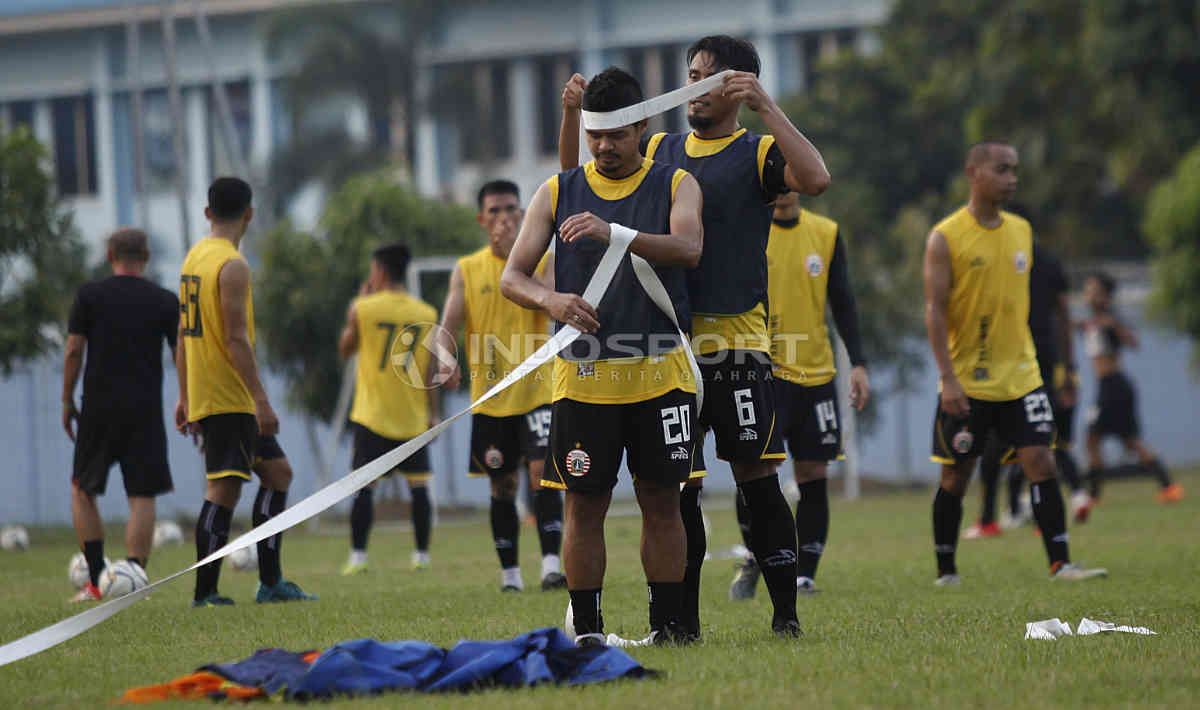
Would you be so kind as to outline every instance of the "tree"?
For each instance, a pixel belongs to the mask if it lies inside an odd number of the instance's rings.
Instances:
[[[1159,184],[1153,191],[1149,200],[1142,232],[1154,248],[1153,268],[1154,284],[1152,307],[1161,318],[1190,337],[1195,345],[1200,345],[1200,142],[1179,163],[1173,175]],[[1196,348],[1197,362],[1200,362],[1200,347]]]
[[[60,343],[72,295],[84,276],[85,249],[73,224],[71,215],[62,208],[54,191],[53,179],[44,167],[46,156],[44,149],[24,127],[0,136],[0,310],[4,315],[0,323],[0,371],[7,375],[21,362],[36,358],[55,348]]]
[[[478,247],[482,243],[472,210],[425,199],[382,174],[371,174],[352,179],[328,201],[320,223],[320,235],[302,232],[284,220],[266,235],[260,252],[262,257],[261,275],[256,286],[256,307],[268,363],[289,381],[288,404],[314,418],[328,421],[333,414],[342,371],[336,351],[336,340],[344,321],[346,309],[366,275],[371,250],[383,243],[400,239],[407,243],[415,256],[457,255]],[[426,297],[440,307],[436,292]]]

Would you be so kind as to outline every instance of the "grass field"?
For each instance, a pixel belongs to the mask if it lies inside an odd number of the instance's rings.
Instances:
[[[798,641],[778,641],[768,632],[769,604],[763,588],[754,602],[735,604],[725,598],[732,567],[728,560],[708,562],[704,584],[705,642],[687,649],[637,649],[634,655],[648,667],[664,671],[662,679],[573,689],[544,688],[446,697],[386,696],[337,704],[362,708],[395,706],[444,707],[486,702],[490,708],[546,708],[565,704],[627,709],[631,707],[974,706],[1195,705],[1200,704],[1200,591],[1200,474],[1181,477],[1194,496],[1167,509],[1153,502],[1153,485],[1147,480],[1115,483],[1090,522],[1071,531],[1075,559],[1110,568],[1110,579],[1075,585],[1048,581],[1040,540],[1027,529],[960,545],[961,588],[935,589],[927,493],[909,493],[834,504],[832,535],[820,576],[823,594],[799,600],[806,636]],[[344,535],[289,535],[284,544],[285,573],[322,597],[318,603],[262,607],[251,603],[255,575],[224,570],[222,590],[239,601],[235,608],[190,610],[191,577],[179,581],[78,639],[0,670],[0,707],[76,707],[108,704],[129,686],[165,681],[208,662],[240,659],[260,647],[317,648],[350,638],[421,639],[448,646],[461,638],[504,638],[540,626],[562,624],[566,593],[502,595],[485,517],[475,522],[435,529],[433,570],[409,572],[410,534],[380,530],[372,544],[371,573],[347,580],[337,575],[348,545]],[[70,614],[65,567],[74,546],[67,531],[35,531],[35,548],[24,554],[0,553],[0,640],[9,641]],[[609,573],[604,600],[607,629],[629,637],[645,634],[645,590],[637,558],[638,523],[626,516],[609,521]],[[1106,635],[1048,642],[1022,640],[1024,622],[1058,616],[1075,624],[1083,616],[1152,627],[1160,636]],[[711,500],[712,550],[737,542],[733,513],[725,500]],[[189,546],[157,551],[151,574],[180,569],[192,560]],[[527,584],[536,590],[537,548],[531,529],[523,529],[522,552]],[[968,516],[976,510],[973,490]]]

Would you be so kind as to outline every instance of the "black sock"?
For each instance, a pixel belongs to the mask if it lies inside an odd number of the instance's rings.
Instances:
[[[259,578],[263,586],[274,586],[282,579],[281,564],[281,551],[282,533],[264,539],[257,543]],[[286,508],[287,492],[274,490],[261,486],[254,502],[252,517],[252,526],[257,527],[281,512]]]
[[[514,499],[499,499],[492,496],[490,510],[490,520],[495,547],[502,569],[508,569],[518,566],[518,545],[519,523],[517,510]]]
[[[735,492],[735,505],[737,521],[744,545],[748,550],[753,550],[751,539],[751,526],[750,522],[751,518],[749,509],[743,497],[740,493]]]
[[[1155,457],[1151,462],[1146,465],[1147,470],[1154,476],[1162,488],[1166,488],[1172,484],[1171,478],[1167,470],[1159,458]]]
[[[534,507],[540,546],[543,557],[549,555],[559,555],[561,550],[563,510],[563,502],[561,493],[557,490],[546,488],[540,488],[534,495]]]
[[[957,574],[955,559],[956,548],[963,510],[962,498],[951,493],[939,486],[933,502],[933,527],[936,558],[939,576],[949,574]]]
[[[771,597],[774,609],[772,626],[796,620],[796,539],[793,515],[781,490],[777,476],[773,475],[739,484],[738,488],[750,512],[751,541],[755,544],[751,547]]]
[[[82,551],[87,562],[90,580],[91,584],[98,585],[99,576],[105,567],[103,548],[103,539],[87,541],[83,543]]]
[[[1021,488],[1024,478],[1023,473],[1019,466],[1013,464],[1005,467],[1004,472],[1007,479],[1007,486],[1010,512],[1015,518],[1020,512],[1020,500]]]
[[[420,552],[428,552],[429,546],[432,517],[431,505],[427,488],[423,486],[411,487],[412,525],[413,523],[416,550]]]
[[[681,622],[681,618],[684,589],[684,582],[648,582],[649,596],[649,618],[651,630],[662,630],[670,624],[677,625]]]
[[[206,500],[203,505],[197,522],[195,536],[197,560],[202,559],[223,546],[228,542],[232,510]],[[218,560],[197,569],[194,599],[199,601],[217,593],[222,560]]]
[[[1031,484],[1031,498],[1034,517],[1041,531],[1042,540],[1052,568],[1056,568],[1061,563],[1070,562],[1063,497],[1055,477],[1044,481]]]
[[[698,634],[700,630],[699,604],[701,569],[706,552],[707,542],[701,506],[702,488],[687,486],[681,493],[680,509],[686,536],[686,563],[682,597],[681,620],[689,632]]]
[[[1089,485],[1090,493],[1094,498],[1099,498],[1101,494],[1102,480],[1103,475],[1102,471],[1102,467],[1090,467],[1087,471],[1086,476]]]
[[[135,563],[139,566],[144,570],[146,569],[148,560],[144,560],[140,558],[134,557],[127,557],[126,561],[130,562]]]
[[[829,504],[826,478],[806,482],[799,485],[800,497],[796,505],[795,521],[798,549],[798,561],[797,570],[798,576],[815,579],[817,569],[827,538],[829,526]]]
[[[1074,458],[1066,448],[1057,448],[1054,453],[1058,470],[1068,485],[1072,493],[1079,491],[1083,489],[1083,483],[1080,478],[1078,468]]]
[[[574,622],[574,630],[576,635],[591,634],[604,634],[603,619],[601,609],[601,588],[581,590],[569,590],[570,600]]]
[[[351,536],[351,549],[360,552],[365,552],[367,548],[374,517],[373,488],[369,486],[360,489],[356,495],[352,504],[350,516]]]
[[[996,504],[1001,466],[1000,462],[1003,454],[997,439],[989,436],[982,455],[980,459],[979,470],[980,479],[983,490],[980,524],[986,525],[996,522]]]

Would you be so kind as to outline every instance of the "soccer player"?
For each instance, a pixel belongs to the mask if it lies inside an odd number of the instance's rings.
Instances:
[[[189,250],[181,267],[179,340],[176,361],[180,393],[175,415],[177,430],[201,434],[207,480],[204,502],[198,517],[195,534],[197,559],[201,559],[228,543],[231,519],[244,482],[256,473],[261,484],[253,505],[252,522],[256,527],[286,509],[286,498],[293,470],[275,438],[280,424],[260,379],[254,352],[254,320],[250,268],[238,249],[253,216],[252,191],[247,183],[236,177],[218,177],[210,186],[205,214],[212,231]],[[260,603],[317,599],[282,577],[280,557],[282,533],[258,542],[259,583],[255,598]],[[218,593],[221,559],[197,569],[193,607],[232,605],[233,600]]]
[[[753,44],[727,36],[708,36],[697,41],[687,51],[689,85],[725,70],[735,70],[720,86],[688,103],[687,115],[691,133],[651,135],[642,142],[643,154],[658,162],[685,169],[697,179],[702,189],[705,248],[699,266],[688,273],[688,289],[693,309],[693,344],[700,358],[706,396],[700,418],[701,432],[714,431],[718,457],[730,463],[739,492],[751,514],[750,548],[757,559],[773,602],[772,628],[778,634],[795,637],[801,632],[796,613],[797,550],[793,517],[778,482],[777,466],[785,456],[775,417],[767,325],[767,245],[774,198],[789,191],[813,195],[822,193],[831,180],[819,152],[791,123],[757,80],[761,62]],[[686,622],[694,634],[700,634],[699,607],[700,570],[707,549],[700,502],[702,478],[692,478],[682,495],[681,508],[687,533]],[[576,74],[563,91],[564,117],[560,134],[560,161],[565,169],[574,166],[578,152],[579,92],[587,83]],[[738,125],[738,111],[743,105],[756,112],[773,135],[759,136]]]
[[[851,361],[849,404],[861,411],[870,396],[869,379],[862,349],[856,305],[849,281],[848,255],[836,221],[800,208],[797,193],[786,193],[776,199],[767,253],[769,281],[768,300],[777,426],[793,458],[793,473],[800,495],[796,505],[795,524],[799,552],[796,585],[799,593],[814,594],[816,570],[823,553],[829,526],[829,504],[827,488],[827,464],[841,455],[841,435],[835,363],[825,317],[827,302]],[[743,561],[730,588],[730,599],[747,599],[753,597],[760,572],[752,555]],[[737,513],[745,544],[750,549],[751,515],[741,496],[737,496]]]
[[[113,276],[80,287],[70,313],[64,363],[62,397],[64,430],[75,444],[71,499],[74,527],[88,565],[90,579],[72,601],[93,601],[101,598],[97,583],[104,566],[104,530],[95,497],[104,493],[111,465],[119,461],[130,511],[124,538],[128,559],[145,568],[150,554],[155,517],[155,497],[173,490],[168,462],[162,402],[162,341],[175,350],[180,305],[173,294],[142,277],[150,255],[146,233],[127,227],[114,232],[107,241],[107,257]],[[81,411],[75,407],[74,392],[86,354]]]
[[[1017,184],[1018,151],[1006,142],[982,142],[969,148],[965,170],[970,186],[970,202],[936,225],[928,237],[924,261],[925,315],[928,338],[939,373],[940,396],[933,427],[933,461],[942,464],[940,485],[933,502],[933,527],[939,586],[959,584],[955,555],[962,514],[962,498],[985,438],[994,431],[1003,445],[1012,447],[1030,484],[1033,507],[1054,579],[1079,580],[1106,575],[1106,570],[1082,568],[1070,562],[1064,507],[1050,446],[1054,438],[1053,408],[1039,372],[1028,321],[1033,234],[1029,222],[1000,208],[1013,197]]]
[[[349,418],[355,424],[352,465],[356,470],[436,424],[438,403],[430,366],[431,354],[427,339],[436,322],[437,312],[431,305],[409,294],[403,286],[411,253],[404,243],[391,243],[373,251],[369,275],[350,307],[338,344],[339,354],[345,359],[357,353],[355,394]],[[431,474],[427,449],[422,448],[395,468],[404,475],[409,488],[415,544],[411,565],[415,571],[430,567],[429,546],[433,513],[427,487]],[[351,506],[351,552],[343,572],[344,576],[367,571],[367,545],[374,517],[373,484],[359,490]]]
[[[521,591],[524,587],[518,560],[519,519],[516,505],[518,464],[523,460],[527,469],[542,556],[541,585],[543,590],[565,588],[567,579],[561,572],[562,492],[541,485],[550,431],[551,369],[548,363],[476,409],[472,416],[471,454],[469,475],[490,478],[491,492],[490,520],[494,544],[501,565],[501,591]],[[515,242],[522,217],[518,187],[510,181],[498,180],[484,184],[477,195],[477,221],[488,236],[488,245],[457,261],[443,310],[440,336],[450,341],[465,324],[472,402],[480,397],[533,352],[549,335],[549,321],[542,311],[523,308],[504,298],[499,289],[502,270]],[[448,374],[447,385],[457,387],[462,373],[456,364]]]
[[[1091,361],[1099,385],[1096,405],[1089,414],[1086,444],[1090,479],[1094,496],[1099,496],[1103,465],[1101,445],[1104,436],[1118,437],[1126,451],[1136,454],[1142,467],[1154,475],[1161,487],[1156,497],[1160,503],[1174,503],[1183,499],[1184,491],[1181,485],[1172,481],[1168,472],[1156,454],[1142,439],[1137,407],[1137,394],[1132,382],[1122,369],[1120,355],[1121,347],[1138,347],[1136,333],[1117,317],[1112,306],[1117,284],[1109,274],[1098,272],[1089,276],[1085,282],[1084,295],[1092,314],[1082,322],[1085,351]]]
[[[642,158],[638,144],[647,127],[645,120],[615,129],[587,131],[587,143],[594,160],[550,178],[536,192],[500,282],[504,295],[522,306],[546,311],[560,328],[568,323],[586,333],[554,360],[550,458],[542,485],[566,490],[563,556],[578,642],[583,645],[604,642],[601,595],[606,563],[604,522],[624,452],[643,519],[641,554],[648,584],[651,637],[657,642],[687,642],[693,638],[681,624],[685,545],[678,486],[689,478],[695,442],[696,384],[676,325],[651,299],[636,277],[630,255],[624,257],[605,295],[595,307],[581,297],[614,233],[636,233],[629,250],[650,263],[674,305],[676,321],[686,334],[690,317],[685,268],[697,265],[702,250],[701,189],[687,172]],[[581,100],[588,111],[614,111],[643,101],[639,83],[626,72],[610,67],[592,79]],[[556,234],[554,290],[533,278],[534,270]]]
[[[1030,268],[1030,305],[1028,322],[1043,383],[1052,383],[1051,403],[1056,427],[1054,454],[1057,466],[1071,491],[1070,509],[1075,522],[1085,522],[1093,506],[1092,500],[1081,480],[1075,460],[1070,451],[1077,391],[1077,376],[1075,367],[1068,299],[1069,283],[1061,263],[1052,252],[1035,241],[1032,249],[1033,259]],[[980,459],[980,475],[984,490],[980,521],[967,529],[963,535],[966,540],[1000,535],[1001,531],[995,519],[995,500],[1006,447],[991,436]],[[1018,471],[1011,471],[1009,475],[1010,506],[1015,516],[1022,475]]]

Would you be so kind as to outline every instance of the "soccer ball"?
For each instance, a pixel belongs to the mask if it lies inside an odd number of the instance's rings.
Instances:
[[[68,576],[71,583],[77,590],[83,587],[90,581],[89,569],[86,558],[82,552],[77,552],[71,559],[68,568]],[[104,563],[106,568],[111,564],[106,557]]]
[[[148,576],[142,567],[136,563],[126,560],[122,560],[106,566],[99,579],[99,590],[104,598],[113,598],[120,597],[142,588],[149,584]]]
[[[252,545],[238,550],[229,556],[231,566],[234,570],[244,572],[253,570],[257,568],[258,562],[257,545]]]
[[[23,526],[17,525],[11,525],[0,529],[0,548],[11,551],[21,551],[26,550],[29,546],[29,536],[27,531]]]
[[[184,538],[182,530],[176,522],[169,520],[164,520],[156,523],[153,534],[153,539],[152,544],[155,549],[165,545],[181,544]]]

